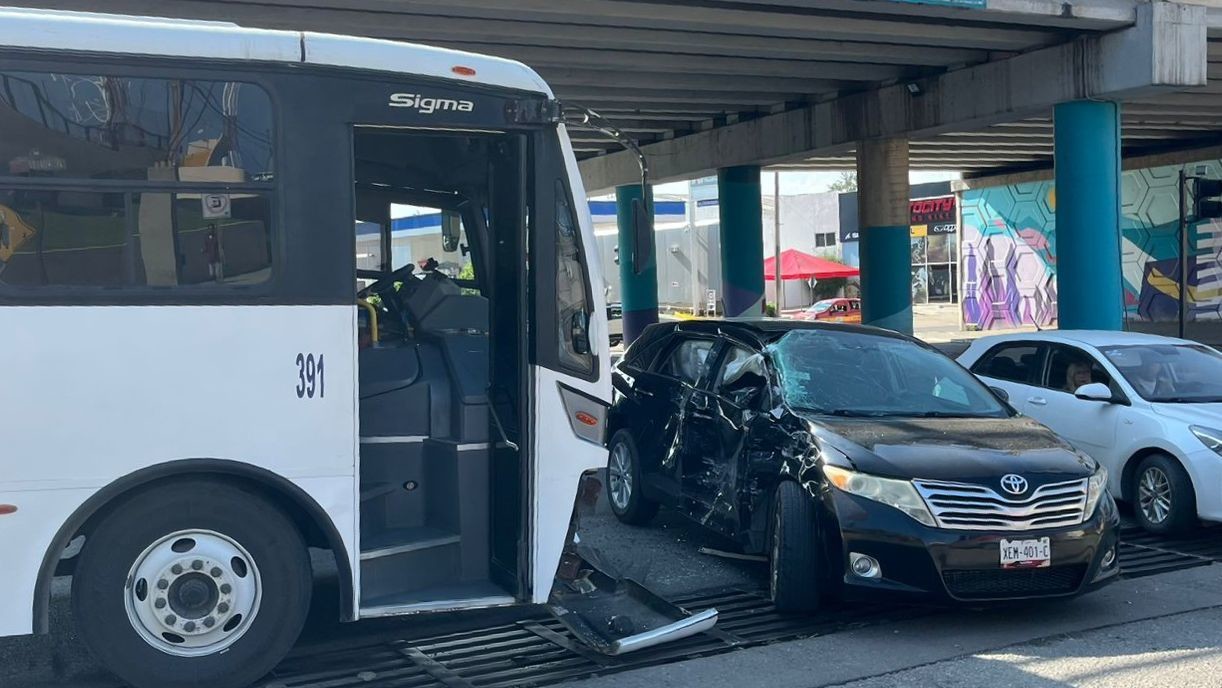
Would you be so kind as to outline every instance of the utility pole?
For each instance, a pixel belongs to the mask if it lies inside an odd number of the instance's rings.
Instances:
[[[1178,232],[1180,263],[1180,276],[1178,288],[1179,308],[1178,337],[1184,339],[1186,331],[1186,322],[1188,315],[1188,287],[1189,265],[1188,260],[1189,246],[1187,226],[1187,176],[1185,171],[1182,167],[1179,172],[1179,207]]]
[[[781,260],[781,206],[780,183],[780,172],[775,170],[774,175],[774,279],[776,316],[780,317],[784,302]]]
[[[696,236],[695,207],[696,201],[693,194],[693,183],[689,179],[688,184],[687,202],[685,206],[685,217],[689,239],[689,258],[691,277],[692,316],[698,316],[701,302],[701,293],[699,275],[699,263],[697,259],[697,243]]]

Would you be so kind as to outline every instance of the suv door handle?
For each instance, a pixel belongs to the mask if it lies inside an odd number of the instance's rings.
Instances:
[[[1039,406],[1043,406],[1047,405],[1047,400],[1042,397],[1032,397],[1028,399],[1028,403]]]

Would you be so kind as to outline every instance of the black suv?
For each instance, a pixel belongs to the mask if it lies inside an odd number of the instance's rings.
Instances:
[[[609,434],[608,494],[614,513],[626,524],[646,524],[662,504],[737,542],[745,552],[769,554],[771,594],[779,609],[810,612],[829,594],[864,592],[971,602],[1076,595],[1116,579],[1118,514],[1107,492],[1105,469],[1034,421],[1017,415],[998,395],[944,354],[910,337],[868,327],[765,319],[690,321],[652,325],[615,366]]]

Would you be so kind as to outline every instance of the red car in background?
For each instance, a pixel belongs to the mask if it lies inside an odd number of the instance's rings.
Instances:
[[[819,301],[794,315],[794,319],[803,320],[816,320],[832,322],[838,322],[861,323],[861,303],[859,298],[833,298]]]

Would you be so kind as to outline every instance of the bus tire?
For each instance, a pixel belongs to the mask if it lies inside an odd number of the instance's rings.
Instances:
[[[282,510],[262,495],[233,482],[216,479],[193,479],[155,484],[115,506],[86,539],[72,585],[72,610],[78,634],[99,660],[117,676],[138,688],[246,688],[267,674],[292,649],[306,620],[312,592],[312,574],[308,552],[300,532]]]
[[[654,518],[659,509],[659,504],[644,495],[639,453],[630,432],[623,428],[613,435],[609,450],[607,492],[612,511],[621,522],[631,525],[646,525]]]
[[[817,506],[796,482],[785,480],[777,486],[770,537],[769,576],[771,598],[779,613],[804,614],[815,612],[820,607],[823,595],[824,567],[820,557],[817,537],[818,519]]]

